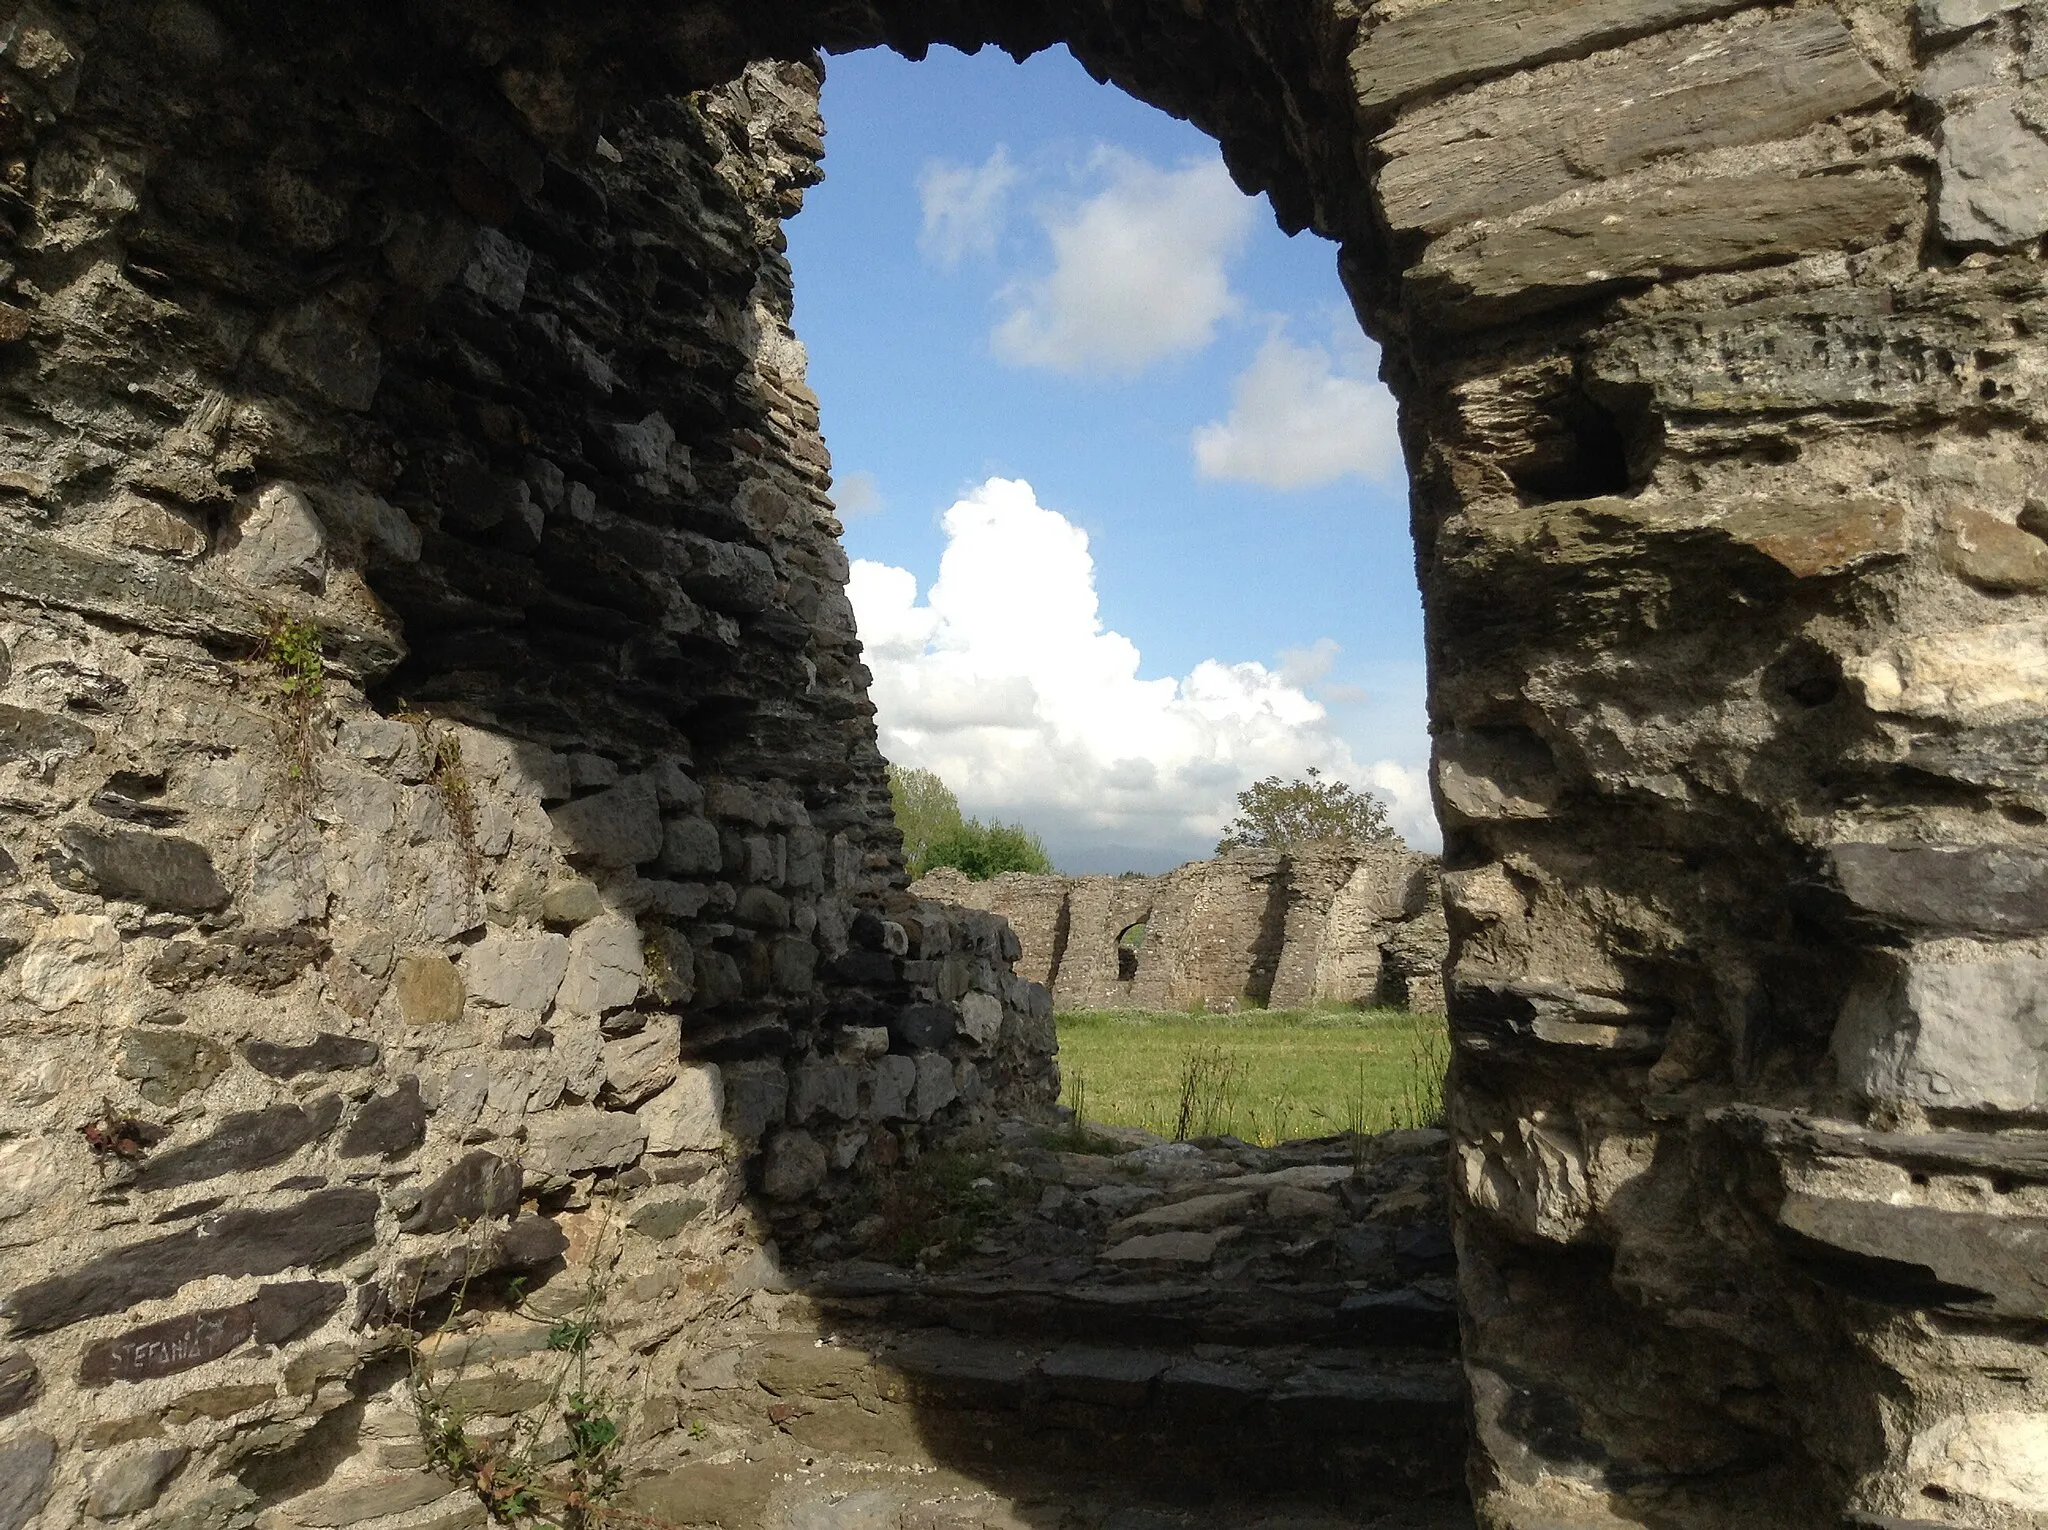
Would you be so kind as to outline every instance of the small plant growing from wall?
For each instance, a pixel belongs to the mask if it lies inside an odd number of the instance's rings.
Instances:
[[[434,787],[450,820],[472,881],[480,877],[483,859],[478,842],[474,789],[463,760],[460,737],[451,729],[436,729],[430,717],[406,709],[398,715],[414,728],[427,762],[429,783]]]
[[[295,807],[303,810],[314,794],[319,718],[325,697],[326,671],[319,629],[311,623],[280,616],[274,620],[264,640],[262,659],[276,680],[281,709],[277,726],[286,772],[286,795]]]
[[[600,1237],[579,1309],[572,1316],[551,1321],[523,1311],[523,1281],[508,1290],[515,1310],[532,1322],[548,1324],[544,1351],[550,1360],[545,1399],[520,1413],[508,1435],[477,1432],[453,1398],[467,1364],[458,1362],[446,1379],[436,1379],[432,1358],[447,1346],[462,1344],[461,1326],[475,1277],[486,1266],[485,1245],[472,1247],[468,1273],[455,1292],[448,1313],[426,1342],[411,1341],[408,1389],[428,1466],[472,1492],[494,1523],[516,1530],[594,1530],[625,1517],[613,1504],[625,1485],[625,1419],[619,1402],[602,1391],[592,1373],[592,1348],[603,1330],[607,1288]]]

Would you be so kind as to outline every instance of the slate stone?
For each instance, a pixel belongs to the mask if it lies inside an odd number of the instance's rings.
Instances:
[[[80,755],[90,752],[96,742],[92,729],[59,715],[8,705],[0,705],[0,763],[18,759],[56,753]]]
[[[686,1198],[678,1200],[658,1202],[638,1207],[627,1223],[632,1230],[655,1241],[663,1241],[677,1234],[707,1208],[707,1202],[696,1198]]]
[[[14,1335],[44,1333],[87,1319],[125,1310],[141,1302],[171,1295],[188,1282],[210,1275],[267,1275],[298,1266],[319,1267],[373,1243],[378,1202],[376,1194],[367,1190],[337,1189],[314,1194],[295,1204],[275,1209],[230,1211],[174,1233],[126,1245],[96,1257],[68,1273],[16,1288],[0,1305]]]
[[[142,801],[116,790],[106,789],[95,794],[89,801],[90,808],[102,816],[151,828],[161,829],[175,827],[187,817],[183,810]]]
[[[173,992],[184,992],[216,982],[227,982],[256,993],[271,993],[290,985],[309,966],[326,958],[328,945],[310,930],[294,929],[243,930],[214,941],[172,941],[161,951],[146,970],[150,981]]]
[[[635,777],[612,788],[548,810],[557,843],[571,857],[599,867],[621,869],[656,860],[662,851],[664,830],[654,786],[646,777]]]
[[[448,1232],[464,1225],[493,1220],[515,1213],[519,1205],[522,1186],[521,1167],[481,1148],[464,1156],[436,1179],[425,1191],[419,1206],[403,1225],[405,1231],[419,1233]]]
[[[270,1077],[287,1080],[309,1073],[325,1073],[369,1067],[378,1061],[382,1051],[377,1044],[366,1039],[321,1032],[311,1044],[288,1046],[262,1041],[248,1042],[241,1048],[242,1054],[252,1067]]]
[[[390,1161],[414,1150],[425,1141],[429,1116],[421,1096],[418,1077],[409,1075],[388,1095],[374,1097],[362,1106],[338,1146],[339,1155],[347,1158],[378,1156]]]
[[[1262,1403],[1269,1388],[1264,1378],[1251,1367],[1192,1360],[1175,1364],[1161,1379],[1161,1399],[1169,1409],[1211,1416],[1234,1416],[1248,1412]]]
[[[1459,1334],[1457,1314],[1453,1304],[1411,1287],[1389,1292],[1355,1292],[1344,1300],[1337,1310],[1337,1327],[1357,1342],[1371,1345],[1455,1349]]]
[[[79,1379],[82,1386],[97,1387],[120,1381],[134,1382],[183,1372],[226,1356],[250,1340],[253,1332],[253,1302],[230,1307],[199,1310],[152,1323],[89,1345],[81,1357]]]
[[[1281,1428],[1306,1434],[1332,1436],[1415,1433],[1441,1437],[1441,1431],[1455,1427],[1464,1414],[1465,1394],[1462,1372],[1447,1362],[1442,1369],[1386,1373],[1305,1367],[1276,1386],[1268,1402],[1273,1418]]]
[[[290,1342],[317,1326],[339,1308],[346,1295],[346,1286],[331,1282],[297,1281],[262,1287],[251,1301],[253,1338],[260,1344],[281,1345]]]
[[[928,1331],[916,1334],[878,1359],[877,1371],[895,1372],[909,1382],[911,1393],[970,1399],[978,1405],[1014,1408],[1029,1400],[1036,1369],[1036,1357],[1007,1342],[989,1342],[943,1332]]]
[[[1786,1197],[1778,1216],[1789,1240],[1820,1279],[1863,1298],[1912,1309],[1939,1308],[2034,1322],[2048,1320],[2048,1218],[1988,1214],[1818,1196],[1801,1192]]]
[[[24,1352],[17,1351],[0,1358],[0,1419],[21,1411],[34,1402],[40,1393],[40,1373],[32,1358]]]
[[[1095,1346],[1071,1345],[1052,1353],[1041,1363],[1041,1370],[1055,1396],[1116,1407],[1140,1407],[1148,1403],[1154,1382],[1169,1368],[1169,1358],[1152,1352]]]
[[[1956,849],[1917,845],[1845,844],[1830,847],[1827,859],[1836,884],[1857,909],[1893,927],[1932,932],[2016,935],[2048,930],[2048,852],[2026,845],[1995,845]]]
[[[200,1142],[153,1157],[139,1171],[136,1182],[141,1190],[156,1191],[197,1183],[226,1174],[267,1167],[284,1161],[302,1148],[328,1134],[339,1121],[342,1105],[341,1097],[329,1093],[303,1106],[288,1104],[226,1115],[214,1132]]]
[[[1456,1247],[1449,1229],[1439,1223],[1423,1223],[1400,1230],[1394,1237],[1394,1254],[1404,1267],[1416,1273],[1448,1273],[1456,1269]]]
[[[933,1004],[909,1005],[889,1015],[887,1024],[893,1040],[908,1050],[940,1050],[951,1044],[958,1035],[958,1018],[949,1006]]]
[[[615,1112],[589,1107],[565,1106],[527,1117],[527,1163],[542,1175],[571,1176],[594,1170],[623,1168],[637,1159],[645,1148],[647,1134],[635,1113]]]
[[[49,1436],[39,1432],[31,1432],[0,1445],[0,1530],[24,1530],[39,1512],[46,1497],[57,1456],[56,1442]]]
[[[201,845],[187,839],[135,830],[105,830],[75,823],[59,831],[58,839],[105,897],[137,901],[151,907],[173,912],[202,913],[218,910],[229,902],[229,892],[217,874],[210,853]]]
[[[489,1239],[478,1258],[477,1251],[463,1246],[401,1260],[388,1286],[367,1296],[360,1321],[373,1327],[395,1313],[406,1312],[455,1290],[462,1282],[502,1271],[539,1268],[559,1258],[568,1248],[568,1238],[552,1220],[537,1214],[526,1214]]]
[[[124,1035],[122,1055],[117,1071],[124,1077],[136,1081],[142,1097],[159,1106],[170,1106],[188,1094],[209,1084],[230,1064],[226,1050],[205,1037],[164,1030],[136,1030]]]

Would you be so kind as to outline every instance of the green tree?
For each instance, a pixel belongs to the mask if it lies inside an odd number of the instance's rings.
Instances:
[[[917,874],[943,866],[958,869],[972,880],[985,880],[1010,871],[1047,875],[1055,869],[1041,839],[1021,826],[969,819],[952,832],[931,842]]]
[[[1217,847],[1218,855],[1238,848],[1289,849],[1320,840],[1382,842],[1398,838],[1388,820],[1386,805],[1369,791],[1359,790],[1344,782],[1324,779],[1320,770],[1310,766],[1305,777],[1286,784],[1277,776],[1265,778],[1237,796],[1238,812]]]
[[[930,869],[929,850],[935,842],[958,833],[964,825],[958,799],[935,772],[922,769],[907,769],[892,765],[887,769],[895,821],[903,835],[905,860],[913,878]]]

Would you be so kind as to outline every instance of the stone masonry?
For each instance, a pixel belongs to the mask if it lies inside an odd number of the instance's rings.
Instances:
[[[18,0],[0,9],[0,1046],[0,1530],[123,1521],[175,1530],[454,1530],[482,1512],[424,1473],[400,1403],[407,1323],[479,1266],[545,1317],[609,1281],[604,1382],[641,1406],[636,1455],[668,1517],[741,1525],[1104,1523],[1124,1510],[976,1506],[970,1483],[1020,1463],[971,1430],[935,1503],[864,1499],[863,1399],[905,1396],[946,1440],[947,1392],[817,1366],[791,1384],[841,1408],[844,1453],[810,1453],[781,1401],[706,1456],[681,1408],[727,1373],[736,1327],[823,1322],[802,1282],[943,1137],[1050,1099],[1049,996],[1014,974],[1015,935],[904,890],[778,229],[821,166],[820,49],[1068,45],[1094,74],[1203,127],[1286,227],[1327,236],[1401,403],[1428,636],[1454,1048],[1449,1159],[1476,1514],[1490,1530],[2036,1526],[2048,1519],[2048,1170],[2041,1147],[2048,1048],[2048,347],[2048,10],[2035,0],[428,0],[359,8],[280,0]],[[533,1399],[536,1328],[479,1316],[463,1407],[486,1422]],[[971,1375],[1042,1402],[1071,1365],[976,1354]],[[1370,1377],[1332,1446],[1332,1457],[1400,1410]]]
[[[1068,877],[1007,874],[978,884],[947,868],[927,874],[912,889],[924,898],[999,913],[1019,936],[1019,973],[1051,990],[1057,1009],[1232,1010],[1242,1005],[1279,1009],[1380,1004],[1442,1014],[1445,935],[1438,862],[1394,843],[1370,846],[1318,845],[1292,852],[1240,850],[1157,877]]]

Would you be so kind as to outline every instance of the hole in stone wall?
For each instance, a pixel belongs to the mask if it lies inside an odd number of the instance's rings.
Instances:
[[[1527,501],[1543,503],[1630,494],[1646,484],[1662,441],[1662,425],[1653,412],[1648,389],[1589,386],[1582,380],[1557,408],[1558,436],[1551,450],[1525,467],[1510,470],[1510,477]]]
[[[1117,942],[1118,980],[1127,983],[1133,982],[1138,974],[1141,956],[1147,933],[1147,923],[1141,920],[1122,931]]]

